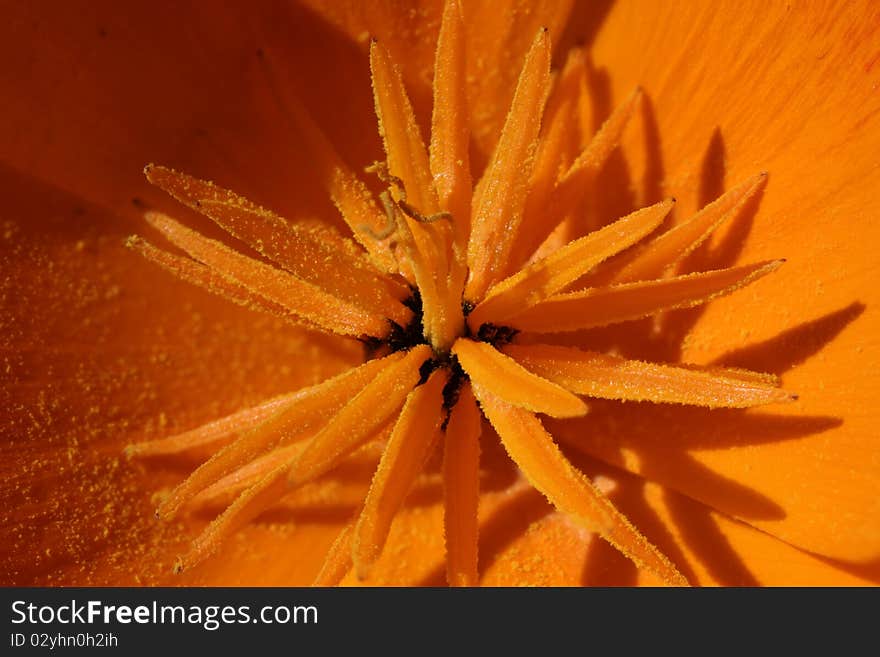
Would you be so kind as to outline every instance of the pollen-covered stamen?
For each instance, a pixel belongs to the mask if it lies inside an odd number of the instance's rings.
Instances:
[[[503,350],[531,372],[556,383],[577,394],[608,399],[684,404],[714,408],[746,408],[765,404],[791,402],[796,396],[779,388],[777,380],[753,373],[714,371],[692,365],[687,367],[649,363],[562,346],[548,345],[510,345]]]
[[[760,190],[766,182],[767,174],[762,172],[748,179],[730,190],[703,208],[692,217],[655,238],[641,249],[608,262],[608,266],[587,279],[588,284],[593,286],[649,280],[659,278],[670,271],[699,246],[720,226],[737,215],[742,209]]]
[[[577,133],[577,106],[580,94],[580,87],[585,77],[585,55],[581,49],[576,49],[569,54],[563,69],[558,75],[548,100],[542,122],[540,139],[535,157],[522,223],[509,259],[506,275],[513,273],[526,262],[553,227],[553,220],[550,216],[554,190],[562,172],[570,166],[577,152],[577,141],[571,137]]]
[[[126,242],[126,246],[139,253],[148,260],[156,264],[179,278],[202,288],[227,300],[252,310],[265,313],[291,323],[319,330],[319,326],[302,317],[291,312],[283,306],[273,302],[224,276],[215,270],[190,258],[173,254],[158,248],[149,242],[138,236],[130,236]]]
[[[639,566],[653,572],[669,585],[687,586],[687,580],[666,557],[639,532],[592,483],[587,477],[573,467],[556,445],[539,420],[533,413],[513,405],[500,397],[495,388],[474,382],[474,391],[485,414],[497,432],[509,455],[517,464],[534,487],[540,491],[563,513],[588,529],[598,533]]]
[[[126,455],[131,457],[175,454],[198,447],[209,445],[219,448],[234,439],[238,434],[246,431],[297,403],[302,397],[301,393],[289,393],[213,421],[188,431],[156,440],[129,445],[125,450]]]
[[[388,173],[400,179],[407,196],[406,201],[422,215],[430,216],[440,211],[434,186],[427,152],[399,71],[385,48],[375,40],[370,47],[370,60],[376,112],[387,158]],[[406,253],[423,300],[425,311],[424,323],[426,337],[437,351],[446,351],[461,330],[460,322],[449,310],[456,310],[458,306],[450,306],[448,277],[451,253],[452,231],[448,222],[423,223],[404,214],[404,220],[399,222],[397,234],[399,243]]]
[[[160,213],[148,212],[145,216],[149,223],[173,243],[186,251],[191,256],[234,282],[332,332],[356,337],[364,335],[382,336],[387,330],[387,325],[382,315],[364,309],[324,291],[316,285],[240,253],[215,240],[207,238]]]
[[[544,105],[550,86],[550,43],[546,30],[541,30],[536,36],[526,57],[507,119],[491,160],[475,190],[472,205],[472,222],[467,256],[469,276],[465,289],[465,298],[474,301],[480,300],[491,285],[500,280],[506,270],[509,254],[520,225],[528,188],[528,183]]]
[[[654,205],[638,210],[606,227],[570,243],[543,259],[534,263],[495,285],[489,290],[485,298],[468,317],[468,322],[472,327],[488,321],[503,321],[538,303],[565,288],[601,262],[634,244],[657,228],[673,206],[674,200],[668,199]]]
[[[478,524],[480,437],[482,426],[481,416],[469,384],[465,383],[456,388],[457,403],[451,411],[444,427],[445,433],[443,465],[444,499],[444,521],[447,552],[447,580],[451,586],[475,586],[478,582]]]
[[[181,561],[181,567],[187,567],[198,563],[215,549],[223,539],[277,501],[285,493],[323,474],[334,467],[350,453],[391,426],[393,418],[418,380],[419,368],[431,351],[422,345],[412,350],[402,358],[388,357],[384,366],[368,384],[330,418],[330,422],[313,437],[304,449],[289,462],[281,465],[253,486],[249,488],[195,540],[192,549]]]
[[[242,431],[236,440],[219,451],[199,467],[162,502],[157,512],[160,517],[169,518],[176,514],[182,506],[198,493],[221,478],[264,454],[270,449],[294,442],[321,427],[382,371],[402,359],[401,354],[393,354],[382,359],[371,361],[319,384],[294,393],[295,402],[278,410],[266,420],[251,424],[248,431]]]
[[[318,477],[334,467],[342,459],[365,442],[399,410],[408,394],[419,382],[421,365],[430,357],[430,349],[425,345],[419,345],[411,350],[398,362],[386,368],[375,378],[353,399],[334,416],[329,425],[316,435],[305,451],[291,466],[288,472],[289,487],[294,487]]]
[[[399,300],[407,293],[404,284],[380,272],[355,242],[322,222],[304,219],[289,222],[243,197],[209,182],[157,165],[150,165],[144,170],[148,180],[191,208],[210,218],[223,229],[286,270],[348,301],[374,308],[399,321],[399,308],[391,300]]]
[[[423,465],[439,435],[441,419],[442,391],[448,379],[448,373],[441,369],[433,372],[424,384],[415,388],[409,395],[387,443],[376,471],[360,517],[355,528],[353,544],[353,557],[359,576],[364,577],[380,554],[388,535],[392,521]]]
[[[339,534],[325,557],[324,562],[312,585],[316,587],[330,587],[338,585],[351,568],[353,562],[352,557],[352,545],[355,525],[361,513],[357,513],[353,521],[346,525]]]
[[[487,343],[462,338],[456,341],[452,351],[457,357],[463,369],[472,382],[489,386],[493,391],[507,402],[534,412],[542,413],[555,417],[575,417],[584,415],[587,411],[587,406],[582,400],[560,386],[530,372],[509,357],[503,354]]]
[[[290,462],[305,449],[307,442],[301,442],[275,449],[264,456],[260,457],[220,479],[203,490],[194,497],[191,502],[195,506],[211,504],[218,500],[228,499],[230,495],[238,494],[257,483],[281,465]]]
[[[639,319],[665,310],[694,307],[731,293],[771,273],[780,267],[784,261],[778,260],[732,268],[685,275],[671,278],[586,289],[579,292],[560,294],[519,312],[507,320],[510,325],[524,331],[547,333],[572,331]]]

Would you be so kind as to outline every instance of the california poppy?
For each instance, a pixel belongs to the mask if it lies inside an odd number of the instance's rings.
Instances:
[[[493,18],[477,4],[464,5],[469,61],[480,62],[469,74],[473,171],[492,170],[492,157],[526,54],[540,25],[560,33],[559,76],[565,76],[566,41],[588,41],[573,134],[585,141],[640,84],[644,92],[633,121],[595,177],[571,238],[672,195],[678,199],[673,225],[679,225],[699,209],[763,169],[771,173],[764,191],[751,190],[748,208],[686,262],[692,272],[789,259],[778,272],[701,310],[674,311],[620,330],[592,329],[555,340],[554,353],[585,344],[633,359],[768,371],[801,395],[796,404],[757,410],[697,410],[645,403],[593,402],[585,418],[544,423],[577,467],[596,479],[612,501],[694,583],[852,583],[877,580],[877,463],[871,450],[871,293],[870,226],[871,154],[878,145],[869,16],[763,12],[758,24],[684,6],[670,16],[622,4],[574,11],[555,3],[526,12],[516,3]],[[113,237],[136,231],[105,213],[139,215],[146,204],[180,217],[180,209],[125,178],[116,160],[160,161],[219,181],[285,217],[333,220],[311,155],[291,155],[302,140],[278,101],[287,80],[338,151],[356,163],[378,159],[365,64],[371,33],[402,69],[417,117],[429,126],[433,52],[441,11],[432,5],[402,16],[380,6],[345,10],[316,6],[283,9],[246,22],[215,15],[203,34],[206,59],[172,75],[161,60],[189,41],[177,23],[149,29],[153,16],[96,22],[89,41],[81,32],[39,57],[16,58],[35,81],[6,111],[13,126],[41,99],[46,108],[35,125],[54,127],[8,143],[11,220],[4,228],[18,297],[10,296],[10,423],[15,473],[8,480],[11,582],[167,581],[172,555],[183,552],[205,518],[196,513],[180,524],[162,525],[150,520],[156,492],[193,467],[179,462],[130,464],[115,459],[121,446],[150,434],[173,435],[286,390],[325,379],[361,361],[358,345],[323,338],[232,309],[131,260]],[[525,486],[490,437],[482,445],[480,574],[489,583],[632,583],[640,574]],[[362,498],[377,454],[366,449],[345,471],[304,489],[222,546],[225,554],[178,576],[185,582],[307,583]],[[441,581],[444,549],[438,463],[432,463],[397,519],[367,582],[434,583]],[[167,44],[143,54],[131,38],[118,40],[113,59],[90,71],[95,44],[148,33]],[[95,119],[103,84],[111,81],[127,125]],[[49,82],[35,73],[54,58],[72,56],[80,73]],[[87,109],[45,102],[66,85]],[[186,116],[192,131],[156,141],[176,116]],[[478,381],[479,357],[458,348],[465,372]],[[55,16],[19,26],[40,32],[67,25]],[[139,145],[110,140],[114,131],[145,137]],[[85,151],[98,166],[73,167]],[[218,237],[193,215],[186,224]],[[76,201],[58,190],[73,190],[90,202]],[[293,23],[298,39],[278,38]],[[243,83],[230,87],[233,70]]]

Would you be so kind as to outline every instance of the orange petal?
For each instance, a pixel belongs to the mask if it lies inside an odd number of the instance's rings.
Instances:
[[[876,35],[880,6],[862,1],[844,16],[814,8],[794,14],[784,6],[764,8],[758,33],[750,21],[681,2],[673,13],[647,5],[634,22],[632,9],[616,4],[606,16],[591,50],[597,64],[614,72],[614,89],[641,82],[651,93],[662,167],[647,184],[660,184],[680,201],[682,212],[695,212],[733,181],[745,180],[758,165],[772,177],[758,207],[717,232],[704,269],[765,260],[788,256],[788,265],[747,294],[760,304],[733,294],[707,306],[682,345],[682,359],[702,363],[715,362],[784,373],[786,383],[801,394],[798,403],[774,409],[795,427],[805,424],[802,416],[837,418],[836,424],[801,432],[795,441],[768,425],[740,435],[730,448],[689,449],[689,463],[660,447],[668,438],[687,433],[708,438],[718,430],[699,415],[657,426],[657,417],[643,419],[654,426],[631,428],[636,435],[610,439],[608,451],[625,449],[630,459],[650,466],[651,478],[805,549],[842,559],[878,561],[880,552],[880,464],[877,460],[876,368],[880,355],[876,246],[880,241],[877,153],[880,149],[880,99],[872,88],[880,83]],[[719,481],[733,481],[776,504],[776,514],[750,515]],[[651,52],[668,52],[669,58],[638,57],[618,49],[622,34],[635,42],[651,43]],[[622,153],[634,169],[645,160],[645,140],[625,141]],[[708,53],[696,68],[687,53]],[[695,476],[701,468],[714,476]]]
[[[630,256],[624,256],[620,263],[614,263],[613,267],[600,273],[596,278],[589,281],[594,286],[602,282],[625,283],[659,278],[682,260],[705,241],[718,227],[738,214],[742,208],[763,186],[767,177],[767,173],[760,173],[732,189],[705,207],[690,219],[682,223],[658,237],[643,249]]]
[[[458,400],[451,412],[445,434],[443,469],[444,491],[444,522],[446,542],[447,583],[451,586],[471,587],[478,585],[478,504],[480,495],[479,475],[481,416],[469,383],[465,383],[460,392]]]
[[[674,201],[667,200],[635,212],[606,227],[568,244],[542,260],[534,263],[491,288],[484,299],[467,318],[473,330],[486,322],[500,323],[560,291],[607,258],[634,244],[657,227],[673,207]]]
[[[587,407],[583,401],[563,388],[530,372],[489,344],[468,339],[459,339],[453,346],[452,352],[472,381],[477,382],[508,402],[536,413],[542,413],[557,417],[574,417],[587,413]]]
[[[165,518],[173,516],[185,502],[207,486],[262,454],[274,445],[283,444],[303,435],[324,423],[381,372],[390,369],[403,358],[398,354],[393,354],[382,359],[371,361],[319,384],[295,393],[296,403],[256,427],[216,454],[191,474],[159,507],[158,514]]]
[[[778,269],[784,260],[778,260],[751,265],[686,275],[673,278],[592,289],[555,296],[504,322],[513,328],[544,333],[571,331],[641,318],[668,309],[693,307],[731,293]]]
[[[854,568],[803,551],[661,485],[653,483],[575,452],[565,443],[565,452],[575,467],[588,474],[619,510],[640,530],[651,537],[657,547],[670,558],[693,585],[706,586],[855,586],[876,585],[880,571]],[[486,569],[482,581],[483,586],[656,586],[662,582],[652,573],[637,570],[631,562],[603,541],[584,535],[584,531],[558,511],[540,516],[541,503],[531,491],[521,491],[514,505],[508,504],[505,514],[519,516],[531,514],[539,517],[511,540]],[[524,563],[542,564],[543,568],[523,568]],[[512,491],[504,491],[506,500],[511,498],[521,487]],[[489,515],[489,522],[500,520],[499,512]],[[484,496],[484,506],[491,506],[491,496]]]
[[[447,369],[438,369],[432,373],[425,384],[417,387],[409,394],[383,453],[355,529],[352,554],[359,576],[363,577],[378,557],[384,547],[393,519],[421,470],[437,438],[443,416],[443,389],[449,378]]]
[[[503,275],[513,241],[521,221],[527,192],[532,160],[537,141],[543,107],[549,90],[550,41],[545,29],[538,32],[526,57],[508,117],[490,163],[476,189],[473,200],[471,233],[468,248],[468,262],[470,273],[465,295],[468,300],[475,301],[481,299],[488,287]]]
[[[292,465],[288,473],[288,483],[290,487],[298,486],[319,476],[335,466],[339,461],[381,429],[398,410],[420,378],[420,367],[432,355],[428,345],[417,345],[402,358],[397,359],[379,373],[347,404],[333,417],[329,424],[316,435],[307,448]]]
[[[755,377],[745,381],[743,376],[727,377],[694,369],[629,360],[624,358],[560,346],[546,345],[507,345],[503,351],[535,374],[560,385],[577,394],[610,399],[672,403],[703,406],[714,408],[745,408],[764,404],[790,402],[796,397]]]
[[[150,212],[145,215],[149,223],[163,233],[168,239],[198,260],[256,293],[282,306],[327,330],[354,337],[387,335],[390,326],[383,317],[366,311],[325,292],[319,288],[294,276],[239,253],[215,240],[207,238],[160,213]]]
[[[508,404],[492,394],[475,380],[474,391],[486,416],[498,433],[505,448],[533,486],[543,493],[557,509],[588,529],[598,533],[640,567],[649,570],[670,585],[687,585],[687,580],[664,555],[645,538],[584,475],[576,470],[563,455],[535,416],[531,413]]]

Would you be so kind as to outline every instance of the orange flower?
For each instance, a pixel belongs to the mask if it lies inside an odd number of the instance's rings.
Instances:
[[[761,411],[697,410],[664,404],[594,402],[584,419],[546,422],[576,466],[590,475],[624,514],[694,583],[853,583],[878,580],[877,458],[871,448],[870,377],[873,289],[857,283],[869,277],[871,158],[878,140],[870,16],[767,14],[756,24],[683,5],[673,18],[645,19],[654,9],[618,4],[604,12],[571,15],[566,36],[590,41],[589,57],[562,70],[583,66],[572,123],[561,134],[589,137],[611,111],[610,97],[623,99],[640,82],[646,93],[620,143],[593,179],[587,204],[553,236],[561,243],[669,194],[677,197],[676,225],[757,169],[771,171],[763,197],[756,178],[721,198],[751,198],[741,214],[686,262],[693,272],[789,257],[780,272],[700,311],[670,311],[654,324],[579,331],[555,347],[503,346],[496,335],[466,340],[442,294],[424,295],[438,271],[454,272],[455,257],[405,258],[423,295],[427,334],[436,354],[452,347],[504,443],[528,477],[570,514],[557,514],[516,475],[490,436],[481,441],[480,574],[486,583],[652,583],[571,521],[571,501],[590,489],[577,477],[560,490],[560,453],[533,454],[543,430],[521,407],[570,415],[570,397],[505,359],[510,356],[577,393],[601,393],[603,367],[630,374],[645,399],[645,377],[660,372],[608,356],[573,362],[563,342],[650,360],[770,370],[802,395],[797,403]],[[247,21],[218,17],[205,33],[205,65],[169,69],[167,47],[139,54],[151,17],[95,27],[95,42],[125,35],[112,62],[92,73],[84,37],[22,61],[34,84],[6,110],[9,125],[19,125],[41,100],[47,108],[28,140],[11,141],[5,156],[27,175],[6,170],[11,189],[5,233],[11,261],[9,393],[13,472],[7,478],[10,582],[165,582],[170,559],[194,536],[204,516],[167,526],[149,521],[150,493],[185,472],[179,462],[128,464],[113,459],[120,445],[141,437],[149,420],[163,436],[245,407],[271,395],[326,378],[359,361],[358,349],[231,309],[132,261],[117,248],[120,229],[97,205],[120,209],[135,188],[140,205],[164,203],[124,179],[123,160],[155,160],[217,178],[289,218],[334,216],[314,188],[326,166],[312,156],[271,157],[303,137],[287,131],[279,81],[314,76],[298,95],[349,162],[370,162],[380,150],[365,132],[369,79],[344,73],[364,57],[309,12],[293,8],[300,38],[279,40],[285,15]],[[366,449],[354,463],[286,499],[286,514],[263,517],[222,546],[224,554],[180,575],[180,582],[305,583],[314,575],[331,541],[362,499],[376,453]],[[525,52],[541,24],[560,34],[569,10],[561,2],[508,13],[466,3],[473,172],[485,170],[516,187],[515,162],[489,159],[500,133],[505,156],[527,147],[540,115],[521,103],[515,131],[501,132]],[[586,236],[503,284],[504,268],[516,250],[486,217],[518,193],[510,185],[477,192],[469,258],[467,300],[478,302],[467,320],[474,335],[490,323],[540,332],[560,327],[566,303],[603,305],[592,295],[547,299],[584,273],[570,265],[608,241]],[[374,33],[373,71],[394,70],[382,57],[401,61],[417,116],[430,117],[431,50],[440,10],[432,4],[401,18],[377,7],[344,11],[313,7],[355,37]],[[443,575],[442,507],[437,488],[440,465],[431,464],[391,528],[386,548],[367,582],[436,583]],[[393,152],[408,128],[392,74],[378,101],[386,129],[394,214],[428,215],[435,209]],[[94,120],[103,92],[98,80],[117,82],[114,102],[133,105],[126,125]],[[72,51],[84,74],[43,82],[40,66]],[[623,550],[662,574],[669,562],[635,536]],[[344,93],[324,87],[308,56],[319,51],[324,65],[351,81]],[[519,81],[541,98],[540,35]],[[426,225],[408,218],[413,242],[397,249],[425,256],[419,230],[447,231],[447,218]],[[160,140],[173,116],[198,118],[187,138]],[[200,239],[167,219],[153,222],[190,249]],[[144,137],[143,143],[104,152],[115,129]],[[340,311],[307,317],[349,326],[362,318]],[[625,220],[629,228],[663,218],[661,205]],[[232,90],[210,71],[239,71],[244,83]],[[269,119],[274,130],[228,119],[237,114]],[[154,33],[188,44],[176,23]],[[66,86],[81,103],[47,103]],[[235,103],[217,101],[243,89],[262,89]],[[76,206],[60,189],[73,190],[94,202]],[[441,366],[418,391],[440,389]],[[22,21],[21,29],[51,30],[55,16],[47,23]],[[719,290],[760,269],[737,269]],[[682,392],[692,402],[707,380]],[[830,230],[832,216],[856,231]],[[751,389],[775,390],[750,375]],[[545,311],[520,313],[523,301]],[[852,51],[830,48],[844,37]],[[621,531],[599,521],[609,538]],[[485,258],[489,246],[508,257]],[[822,230],[804,231],[806,216]],[[420,357],[416,346],[400,362]],[[193,217],[187,224],[209,232]]]

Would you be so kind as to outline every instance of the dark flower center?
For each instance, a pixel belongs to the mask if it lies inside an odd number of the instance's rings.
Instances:
[[[424,336],[422,299],[417,289],[413,289],[412,294],[402,303],[414,313],[411,320],[405,327],[391,320],[391,330],[386,338],[382,339],[370,336],[362,339],[365,349],[365,356],[367,361],[380,354],[384,355],[401,351],[407,351],[421,344],[432,345]],[[448,413],[457,402],[462,385],[468,380],[467,374],[462,369],[456,356],[450,353],[440,353],[434,350],[434,357],[426,361],[420,368],[420,378],[419,385],[425,383],[432,372],[441,368],[450,369],[449,380],[443,390],[444,406],[447,412],[447,417],[443,424],[444,430],[448,419]],[[475,333],[471,331],[465,321],[465,333],[463,337],[491,344],[494,348],[499,348],[511,342],[519,330],[507,326],[483,323]],[[466,318],[475,306],[466,300],[462,305],[463,314]]]

